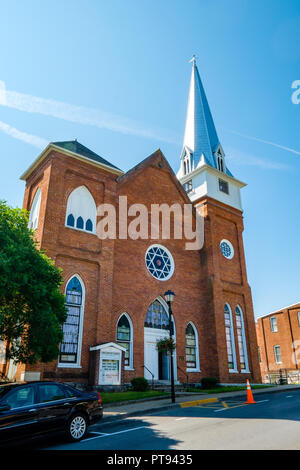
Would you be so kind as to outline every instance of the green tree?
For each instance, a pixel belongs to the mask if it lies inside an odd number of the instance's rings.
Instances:
[[[61,269],[56,267],[53,261],[37,248],[33,230],[28,230],[28,215],[26,211],[9,207],[4,201],[0,201],[0,340],[6,341],[6,361],[11,358],[16,362],[29,363],[33,364],[38,361],[49,362],[57,358],[59,351],[59,345],[63,336],[61,326],[66,319],[65,296],[59,291],[63,281]]]

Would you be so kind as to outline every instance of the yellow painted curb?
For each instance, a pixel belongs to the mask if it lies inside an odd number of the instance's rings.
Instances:
[[[180,407],[183,408],[187,407],[196,406],[199,404],[212,403],[218,402],[219,401],[218,398],[206,398],[208,399],[203,399],[187,402],[180,403]]]

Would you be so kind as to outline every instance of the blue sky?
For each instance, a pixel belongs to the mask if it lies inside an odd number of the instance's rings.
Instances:
[[[40,147],[47,141],[71,140],[75,138],[122,169],[127,170],[160,147],[176,173],[178,166],[183,136],[191,67],[188,61],[194,53],[198,56],[197,62],[229,168],[236,177],[248,183],[242,194],[245,217],[244,240],[249,282],[252,287],[255,315],[261,315],[300,300],[298,271],[300,265],[299,242],[300,106],[292,103],[292,82],[300,79],[300,4],[298,0],[162,0],[84,0],[26,0],[1,1],[0,32],[1,49],[0,70],[0,140],[2,169],[0,175],[0,197],[14,206],[22,206],[24,183],[18,178],[40,152]],[[1,101],[1,85],[7,89],[8,102]]]

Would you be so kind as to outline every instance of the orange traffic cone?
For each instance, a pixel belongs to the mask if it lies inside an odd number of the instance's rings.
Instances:
[[[248,378],[247,380],[247,401],[244,403],[249,404],[254,404],[256,403],[253,398],[253,396],[250,385]]]

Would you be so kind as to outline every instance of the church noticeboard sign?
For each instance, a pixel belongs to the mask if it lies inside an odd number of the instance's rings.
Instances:
[[[111,342],[91,347],[89,351],[95,351],[98,355],[98,359],[96,359],[95,364],[99,363],[97,365],[98,370],[96,374],[96,383],[99,385],[121,385],[122,371],[122,354],[126,354],[126,349],[118,344]]]
[[[120,356],[118,352],[115,359],[111,358],[112,359],[101,358],[100,379],[101,384],[119,385],[120,383],[119,373],[120,369]]]

